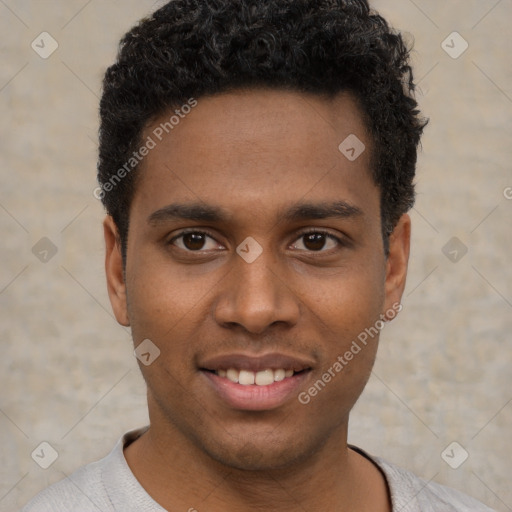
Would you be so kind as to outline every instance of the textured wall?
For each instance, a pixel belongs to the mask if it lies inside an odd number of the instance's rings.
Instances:
[[[420,106],[430,118],[418,167],[418,202],[412,213],[414,234],[408,284],[400,317],[385,329],[374,374],[352,417],[350,441],[415,471],[424,477],[465,490],[500,511],[512,511],[512,493],[509,483],[512,466],[512,390],[510,372],[512,365],[512,187],[512,130],[511,0],[376,0],[372,3],[397,27],[414,35]],[[0,511],[14,511],[39,490],[87,462],[103,456],[123,432],[146,423],[144,386],[133,357],[129,332],[115,323],[108,302],[103,273],[102,208],[91,192],[95,187],[97,107],[101,74],[114,57],[118,39],[130,25],[155,7],[151,0],[0,0],[1,55],[0,80],[0,149],[2,184],[0,191],[1,264],[0,269],[1,344],[0,373]],[[44,440],[58,452],[58,459],[45,471],[30,456]],[[455,470],[444,461],[441,453],[454,441],[460,444],[445,451],[445,459],[455,466],[467,451],[470,457]],[[48,54],[58,42],[58,49],[47,58]]]

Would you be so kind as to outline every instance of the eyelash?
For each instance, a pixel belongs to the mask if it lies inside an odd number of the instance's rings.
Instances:
[[[348,242],[340,238],[325,230],[317,228],[309,228],[300,232],[295,240],[296,241],[300,239],[309,234],[320,234],[325,236],[325,237],[335,241],[339,247],[343,247],[348,245]],[[170,240],[169,239],[168,245],[172,245],[178,239],[189,234],[197,234],[206,235],[211,238],[217,242],[215,236],[205,230],[201,230],[192,229],[188,230],[185,230],[181,232]],[[316,253],[329,252],[329,250],[325,251],[323,250],[317,251],[313,251],[311,250],[306,252]],[[194,253],[200,253],[204,250],[191,251],[193,250],[186,250],[187,252]]]
[[[308,229],[301,231],[295,240],[296,242],[305,236],[311,234],[319,234],[324,235],[328,239],[332,240],[336,242],[339,248],[348,245],[342,238],[340,238],[325,230],[316,228],[308,228]],[[306,252],[314,253],[318,253],[329,252],[333,249],[323,250],[319,251],[314,251],[310,250]]]

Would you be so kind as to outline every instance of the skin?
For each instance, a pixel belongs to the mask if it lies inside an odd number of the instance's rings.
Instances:
[[[276,90],[248,90],[201,98],[190,114],[145,157],[131,209],[125,275],[116,225],[109,216],[104,223],[108,293],[118,322],[132,329],[135,346],[148,337],[162,351],[150,366],[140,366],[148,388],[150,430],[124,450],[127,462],[140,483],[156,501],[169,510],[226,511],[291,510],[391,511],[385,478],[371,462],[347,447],[348,416],[368,380],[377,350],[377,336],[305,406],[294,396],[275,409],[262,411],[236,411],[218,397],[197,365],[207,357],[239,351],[253,355],[276,351],[306,359],[312,365],[298,392],[307,391],[351,344],[354,339],[400,301],[405,284],[410,240],[410,217],[403,215],[391,236],[389,256],[385,255],[381,231],[379,191],[370,175],[371,142],[355,100],[347,93],[330,98]],[[227,215],[222,221],[175,219],[160,215],[155,223],[148,220],[155,212],[175,203],[196,203],[221,208]],[[287,220],[283,213],[298,203],[325,205],[340,200],[358,209],[358,215]],[[337,148],[349,134],[356,134],[367,149],[352,163]],[[257,260],[249,264],[236,253],[237,246],[250,235],[264,250]],[[208,233],[202,250],[190,251],[190,238],[174,238],[188,228]],[[315,246],[302,231],[311,228],[340,238],[341,243],[327,237]],[[147,128],[146,137],[168,114]]]

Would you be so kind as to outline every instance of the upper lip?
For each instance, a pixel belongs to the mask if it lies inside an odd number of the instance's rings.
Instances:
[[[256,372],[268,369],[276,370],[279,369],[293,370],[296,372],[311,369],[313,365],[312,361],[303,357],[293,356],[275,352],[258,355],[253,354],[235,353],[219,355],[205,358],[199,363],[199,367],[206,370],[215,371],[222,369],[227,370],[231,368]]]

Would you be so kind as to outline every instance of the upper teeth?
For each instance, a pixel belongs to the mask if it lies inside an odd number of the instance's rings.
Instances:
[[[254,385],[264,386],[272,384],[272,383],[281,381],[285,378],[293,376],[294,370],[276,369],[277,370],[268,369],[261,371],[255,372],[247,370],[239,370],[231,368],[226,371],[221,369],[216,371],[216,374],[220,376],[226,378],[235,383],[238,383],[242,385]]]

